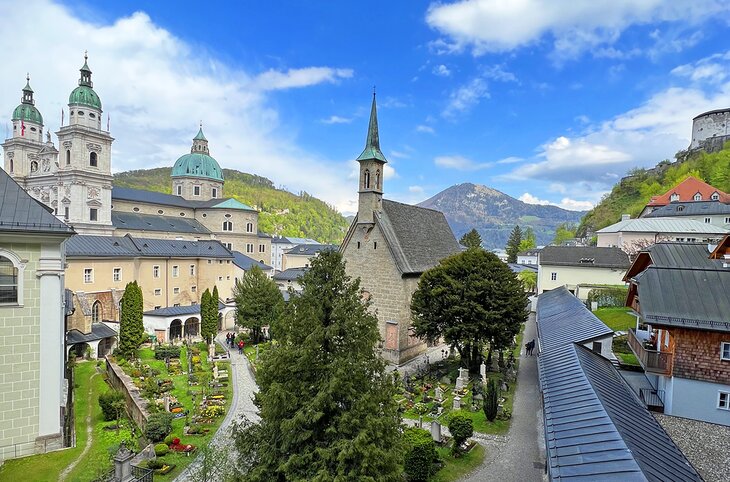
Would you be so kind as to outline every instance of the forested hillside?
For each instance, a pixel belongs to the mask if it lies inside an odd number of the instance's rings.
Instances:
[[[693,153],[683,160],[686,154],[680,153],[681,162],[669,163],[669,161],[663,161],[653,169],[635,169],[606,195],[596,207],[584,216],[578,230],[578,235],[584,235],[586,231],[597,230],[620,221],[621,215],[627,213],[635,218],[653,196],[662,194],[678,184],[689,176],[698,178],[725,192],[730,191],[730,143],[721,151],[709,154],[703,152]]]
[[[324,243],[340,243],[349,224],[344,217],[331,206],[305,192],[297,195],[287,191],[275,188],[273,182],[264,177],[240,172],[235,170],[223,169],[225,181],[224,196],[234,198],[259,210],[259,229],[268,234],[312,238]],[[114,174],[114,185],[124,187],[171,193],[170,168],[157,168],[155,169],[130,171]]]

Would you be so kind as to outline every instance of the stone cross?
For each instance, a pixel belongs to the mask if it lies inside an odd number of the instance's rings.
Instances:
[[[459,410],[460,408],[461,397],[457,396],[456,395],[453,399],[453,409],[455,410]]]
[[[481,379],[483,383],[486,383],[486,366],[484,362],[482,362],[480,366],[480,371]]]
[[[441,430],[441,424],[437,421],[432,421],[431,424],[431,433],[432,439],[437,443],[441,443],[442,441]]]
[[[468,383],[469,378],[468,377],[468,369],[463,368],[459,368],[459,375],[456,381],[456,390],[460,390],[465,387]]]

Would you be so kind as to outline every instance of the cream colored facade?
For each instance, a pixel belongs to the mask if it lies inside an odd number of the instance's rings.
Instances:
[[[540,264],[538,267],[538,294],[564,286],[579,298],[583,300],[587,299],[588,291],[593,287],[597,285],[625,285],[623,278],[626,270],[621,268],[603,268],[591,266],[574,266],[548,265]]]

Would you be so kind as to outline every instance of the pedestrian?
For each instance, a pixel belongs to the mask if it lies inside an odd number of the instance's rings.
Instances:
[[[243,340],[240,340],[238,343],[239,354],[243,354],[243,349],[245,344],[244,344]]]
[[[229,346],[230,344],[230,337],[231,335],[228,331],[226,334],[226,345]]]
[[[530,342],[526,342],[528,343],[525,343],[525,352],[526,356],[529,356],[530,348]]]
[[[535,346],[535,339],[533,339],[530,343],[530,357],[531,355],[532,357]]]

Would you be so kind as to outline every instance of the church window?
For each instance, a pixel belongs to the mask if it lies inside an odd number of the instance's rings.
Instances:
[[[74,111],[72,109],[70,112],[70,115],[74,116],[72,115],[74,115]]]
[[[357,243],[357,249],[360,249],[361,245],[361,243],[359,240]]]
[[[32,132],[36,132],[36,128],[35,127],[31,127],[30,129]]]
[[[251,233],[253,232],[253,223],[250,223],[250,222],[246,224],[246,232]]]
[[[95,114],[93,113],[89,113],[89,117],[91,118],[95,118]]]
[[[101,304],[97,299],[92,306],[92,321],[93,323],[97,323],[101,321],[102,319],[102,309]]]
[[[136,207],[134,207],[133,210],[135,212],[139,212],[140,210],[140,208]]]
[[[212,190],[212,196],[213,198],[217,198],[217,190],[218,189],[214,188]]]
[[[65,206],[64,209],[64,218],[67,222],[69,219],[69,212],[70,210],[68,206]]]
[[[202,215],[203,218],[207,217],[207,215],[208,214],[204,213]]]
[[[259,253],[264,253],[265,251],[265,246],[264,244],[260,244],[259,247]]]
[[[251,243],[247,243],[246,248],[246,252],[249,253],[253,253],[254,251],[254,245]]]
[[[32,161],[30,165],[31,171],[32,172],[37,172],[38,170],[38,162],[36,161]]]
[[[196,196],[200,196],[200,186],[194,186],[194,195]]]
[[[177,187],[177,195],[180,196],[182,195],[182,187],[183,186],[179,185]]]
[[[98,209],[94,208],[90,208],[89,213],[89,220],[92,221],[97,221],[98,219]]]
[[[82,116],[84,115],[84,112],[82,111],[77,111],[77,115]]]
[[[223,231],[232,231],[232,222],[230,221],[224,221],[223,224]]]
[[[14,171],[14,162],[11,158],[10,163],[10,173],[13,173]]]
[[[378,169],[376,172],[376,177],[375,188],[378,189],[380,188],[380,172]]]
[[[0,304],[5,303],[18,303],[18,269],[10,259],[2,256],[0,256]]]
[[[186,215],[184,214],[186,213],[182,212],[181,211],[180,216],[184,217]]]
[[[377,243],[375,240],[374,242],[373,246],[374,244],[374,249],[377,249]]]
[[[89,158],[89,163],[91,167],[97,167],[98,163],[97,162],[97,153],[95,152],[91,152]]]
[[[369,170],[365,170],[364,173],[364,187],[365,189],[369,189],[370,187],[370,175]]]

